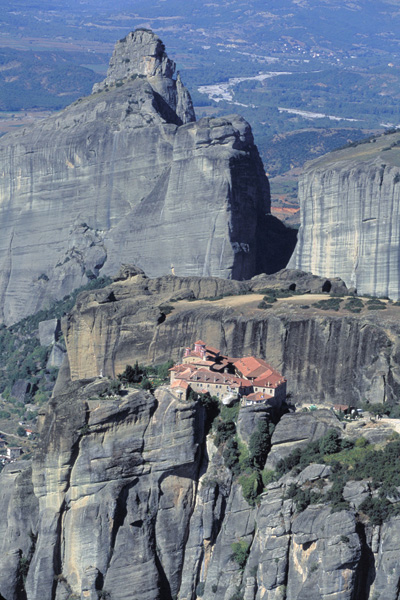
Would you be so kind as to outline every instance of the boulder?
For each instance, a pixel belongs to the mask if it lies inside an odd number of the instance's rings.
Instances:
[[[305,446],[310,442],[320,439],[329,429],[333,428],[338,430],[338,432],[342,432],[342,426],[337,418],[331,410],[324,409],[303,413],[294,413],[284,415],[276,427],[272,437],[272,448],[267,460],[266,468],[270,469],[274,469],[279,461],[290,454],[296,448],[300,448]]]
[[[370,487],[368,482],[362,480],[360,481],[348,481],[345,485],[343,491],[343,497],[345,501],[349,502],[352,507],[357,509],[360,505],[370,494]]]

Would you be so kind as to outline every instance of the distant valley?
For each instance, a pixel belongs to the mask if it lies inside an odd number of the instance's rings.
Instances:
[[[244,6],[236,0],[203,8],[203,2],[196,0],[186,7],[181,1],[136,1],[134,7],[124,0],[117,0],[110,9],[109,2],[71,2],[67,9],[60,3],[38,6],[29,0],[16,9],[13,3],[6,2],[0,20],[0,132],[9,130],[27,120],[40,116],[40,109],[56,110],[89,93],[94,81],[103,78],[115,39],[138,26],[151,27],[160,35],[176,59],[185,83],[191,91],[198,117],[240,112],[251,124],[266,170],[272,178],[294,171],[283,181],[271,181],[273,203],[286,219],[285,206],[293,203],[293,192],[286,187],[296,190],[297,168],[316,156],[380,130],[400,124],[400,53],[395,34],[399,21],[396,3],[388,1],[355,3],[301,1],[269,2],[266,10],[264,2],[253,0]],[[204,86],[224,85],[230,78],[238,81],[228,89],[230,94],[217,102],[204,92]],[[258,76],[272,71],[290,74],[266,79]],[[331,115],[343,121],[312,117],[313,113]],[[293,137],[275,138],[285,133],[294,133]],[[303,130],[307,130],[307,144],[303,143]]]

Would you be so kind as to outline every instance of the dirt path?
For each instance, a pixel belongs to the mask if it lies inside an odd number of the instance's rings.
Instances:
[[[228,307],[241,307],[250,304],[259,304],[263,299],[265,294],[259,294],[255,293],[253,294],[249,294],[226,296],[219,300],[212,301],[199,299],[191,302],[183,301],[176,304],[176,306],[186,307],[200,304],[212,306],[214,305]],[[305,295],[294,296],[283,298],[278,298],[276,303],[272,304],[274,308],[284,303],[297,304],[303,304],[312,302],[316,302],[322,299],[329,299],[329,296],[325,296],[321,294],[303,294]]]
[[[5,435],[3,436],[13,437],[19,440],[21,439],[20,436],[10,433],[5,432],[0,430],[0,434]]]

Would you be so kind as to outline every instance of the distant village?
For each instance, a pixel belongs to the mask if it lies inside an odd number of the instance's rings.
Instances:
[[[0,433],[0,464],[4,466],[5,464],[13,462],[21,457],[26,452],[26,448],[18,445],[14,445],[10,446],[5,438]],[[19,426],[20,434],[27,438],[35,436],[35,432],[33,429],[25,427],[23,422],[19,422]],[[3,434],[7,437],[9,434]],[[16,438],[18,436],[12,435]]]
[[[242,406],[267,405],[276,407],[286,400],[286,386],[287,382],[283,375],[262,359],[251,356],[238,358],[234,358],[221,354],[219,350],[207,344],[199,339],[194,345],[193,349],[189,347],[185,350],[182,363],[174,366],[170,369],[170,384],[172,392],[180,399],[186,399],[190,390],[200,393],[207,393],[218,398],[223,404],[228,405],[240,401]]]
[[[3,466],[7,463],[13,462],[19,458],[23,453],[23,448],[20,446],[7,446],[4,438],[0,437],[0,462]]]

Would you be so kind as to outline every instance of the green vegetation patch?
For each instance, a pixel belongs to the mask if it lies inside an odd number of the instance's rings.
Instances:
[[[383,310],[387,308],[387,307],[386,303],[377,298],[372,298],[367,301],[366,306],[368,310]]]
[[[50,398],[58,373],[58,368],[54,367],[47,368],[47,363],[51,349],[40,345],[38,334],[39,322],[51,319],[60,318],[72,309],[80,292],[101,288],[111,283],[111,278],[103,277],[92,281],[66,296],[61,300],[54,302],[51,306],[23,319],[10,327],[0,326],[0,393],[3,400],[0,405],[0,419],[33,421],[36,417],[36,411],[27,409],[26,404],[40,406]],[[26,392],[22,401],[12,396],[13,386],[17,381],[21,381],[26,387]],[[63,340],[61,334],[58,343],[63,346]]]
[[[260,302],[257,307],[260,309],[264,309],[264,310],[273,308],[273,304],[272,303],[268,303],[263,300],[263,301]]]
[[[118,375],[118,379],[127,386],[139,387],[145,389],[154,389],[169,382],[169,369],[175,364],[171,360],[159,365],[139,365],[138,361],[135,362],[134,366],[128,364],[123,372]]]
[[[244,540],[240,540],[231,544],[232,553],[231,555],[231,559],[238,564],[241,570],[244,570],[248,557],[250,550],[250,544]]]
[[[259,421],[249,440],[248,445],[237,436],[236,423],[239,411],[239,405],[232,407],[226,407],[222,406],[220,412],[213,425],[214,437],[214,444],[222,450],[225,466],[229,468],[241,486],[243,495],[249,504],[254,506],[264,486],[262,470],[271,446],[271,436],[273,432],[274,425],[268,421]]]
[[[323,310],[329,310],[338,311],[340,307],[341,303],[343,299],[338,297],[332,297],[326,300],[321,300],[313,304],[314,307]]]
[[[287,457],[279,461],[276,468],[275,476],[279,477],[295,468],[300,471],[312,463],[325,463],[331,465],[332,469],[330,477],[332,484],[330,490],[323,494],[310,489],[303,489],[295,484],[290,485],[287,495],[295,501],[297,510],[304,510],[309,504],[317,502],[330,502],[334,511],[349,507],[343,497],[343,489],[347,481],[369,479],[372,487],[376,492],[376,497],[368,497],[358,509],[365,514],[373,524],[380,524],[388,519],[393,515],[400,514],[400,502],[392,503],[388,500],[388,496],[399,497],[397,489],[400,484],[400,436],[393,434],[391,439],[382,450],[371,444],[364,438],[359,438],[355,441],[340,438],[339,433],[332,428],[320,440],[310,443],[301,449],[297,448]],[[270,472],[269,479],[273,478]]]
[[[97,289],[101,289],[113,283],[110,277],[100,277],[90,281],[85,285],[78,288],[70,294],[65,296],[62,300],[55,301],[49,308],[43,309],[32,315],[25,318],[8,328],[12,333],[16,332],[20,334],[33,335],[38,330],[39,322],[55,318],[60,318],[72,310],[80,293]]]
[[[354,297],[348,299],[343,307],[343,309],[347,310],[353,313],[360,313],[361,311],[364,307],[364,303],[360,298]]]

